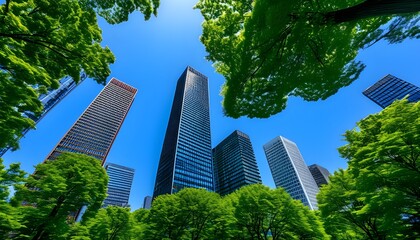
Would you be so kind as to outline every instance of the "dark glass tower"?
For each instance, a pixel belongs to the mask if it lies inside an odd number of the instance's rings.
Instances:
[[[383,108],[385,108],[389,105],[396,100],[402,99],[408,95],[408,102],[415,102],[420,101],[420,88],[410,83],[389,74],[383,78],[367,89],[362,93],[367,97],[377,104]]]
[[[215,191],[221,195],[226,195],[236,190],[245,185],[257,183],[262,183],[261,178],[254,153],[251,142],[248,135],[236,130],[226,138],[213,149],[214,172],[215,182]]]
[[[112,77],[110,81],[99,94],[64,136],[48,156],[47,160],[53,159],[62,152],[73,152],[85,154],[99,159],[103,165],[110,149],[125,118],[131,106],[137,91],[136,89]]]
[[[111,163],[107,163],[105,166],[106,171],[109,178],[107,193],[108,195],[104,201],[103,208],[109,205],[126,207],[128,204],[132,183],[134,175],[134,169],[119,165]]]
[[[313,164],[308,167],[318,187],[321,187],[321,185],[326,184],[328,184],[330,174],[328,170],[323,167],[316,164]]]
[[[178,80],[171,112],[160,157],[154,190],[153,197],[163,194],[171,194],[180,190],[185,187],[204,188],[214,192],[211,142],[209,109],[208,82],[208,78],[191,67],[187,67]]]
[[[77,84],[70,76],[63,77],[59,82],[60,86],[56,89],[51,89],[45,94],[40,95],[39,98],[43,106],[43,112],[38,116],[33,115],[33,113],[29,112],[24,113],[25,116],[33,120],[36,124],[55,106],[66,96],[73,90],[83,81],[86,79],[86,75],[83,71],[80,75],[80,80]],[[0,157],[11,148],[7,147],[0,150]],[[22,132],[23,137],[30,129],[29,127]]]
[[[283,137],[278,136],[263,146],[276,187],[283,187],[294,199],[301,200],[304,205],[309,206],[310,209],[317,209],[317,201],[316,196],[319,191],[319,189],[306,164],[296,144],[293,142]]]

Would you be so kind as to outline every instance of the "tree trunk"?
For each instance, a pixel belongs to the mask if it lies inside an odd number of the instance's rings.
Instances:
[[[420,12],[420,0],[367,0],[359,4],[348,8],[330,12],[324,14],[324,19],[328,22],[337,24],[366,18],[382,16],[389,16],[394,14],[398,14],[413,13]]]

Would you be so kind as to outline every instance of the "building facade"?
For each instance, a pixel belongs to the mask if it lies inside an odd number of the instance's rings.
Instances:
[[[32,112],[25,112],[24,115],[29,118],[33,120],[36,124],[55,106],[66,96],[73,90],[82,82],[86,79],[87,76],[83,71],[80,75],[80,80],[77,84],[70,76],[63,77],[59,82],[60,86],[56,89],[51,89],[46,93],[39,96],[39,100],[40,100],[43,106],[43,110],[39,116],[35,116]],[[7,152],[11,148],[4,148],[0,150],[0,157]],[[27,128],[22,132],[22,136],[23,136],[32,128]]]
[[[308,167],[318,187],[321,187],[321,185],[330,183],[329,182],[329,178],[330,174],[328,170],[323,167],[316,164],[313,164]]]
[[[112,145],[127,114],[131,106],[137,91],[136,89],[114,78],[112,78],[109,82],[88,107],[47,157],[46,160],[53,159],[63,152],[73,152],[85,154],[99,159],[103,165]]]
[[[208,81],[207,77],[190,67],[187,67],[178,80],[169,120],[160,157],[154,190],[153,198],[162,194],[171,194],[177,192],[185,187],[204,188],[214,192],[212,157],[209,108]]]
[[[129,198],[135,170],[131,168],[111,163],[106,163],[105,167],[107,174],[109,178],[107,193],[108,195],[106,199],[104,200],[103,207],[110,205],[115,206],[128,207]]]
[[[260,173],[249,136],[237,130],[236,130],[216,146],[213,150],[214,176],[215,182],[215,191],[221,195],[226,195],[233,192],[241,187],[245,185],[257,183],[262,183]]]
[[[408,96],[407,100],[410,102],[415,102],[420,101],[420,87],[414,85],[410,83],[396,77],[389,74],[383,78],[367,89],[362,93],[367,97],[377,104],[383,108],[385,108],[389,105],[396,100],[400,100],[407,96]]]
[[[303,204],[307,206],[311,209],[317,209],[317,203],[316,194],[320,191],[306,164],[296,144],[293,142],[281,136],[278,136],[267,143],[263,146],[276,187],[282,187],[295,199],[301,200]]]
[[[150,209],[152,204],[152,196],[147,196],[144,198],[143,207],[145,209]]]

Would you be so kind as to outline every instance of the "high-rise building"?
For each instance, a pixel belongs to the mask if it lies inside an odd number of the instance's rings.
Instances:
[[[263,146],[270,168],[276,187],[282,187],[290,194],[292,198],[300,200],[311,209],[317,209],[317,203],[316,194],[320,191],[306,164],[296,144],[293,142],[281,136],[278,136],[267,143]]]
[[[124,120],[131,106],[137,91],[136,89],[114,78],[113,77],[88,107],[47,157],[47,161],[53,159],[62,152],[73,152],[85,154],[99,159],[103,165],[111,147]]]
[[[208,81],[207,77],[190,67],[187,67],[178,80],[169,120],[160,157],[154,190],[153,197],[163,194],[171,194],[180,190],[185,187],[202,188],[212,191],[214,191],[211,141],[209,108]]]
[[[313,164],[308,167],[318,187],[321,187],[321,185],[326,184],[328,184],[330,174],[328,170],[323,167],[316,164]]]
[[[396,100],[400,100],[407,96],[408,96],[407,100],[410,102],[415,102],[420,101],[420,87],[414,85],[410,83],[396,77],[389,74],[383,78],[367,89],[362,93],[367,97],[377,104],[383,108],[385,108],[389,105]]]
[[[150,209],[151,207],[152,202],[152,198],[151,196],[147,196],[144,198],[143,207],[145,209]]]
[[[43,106],[43,110],[39,116],[35,116],[32,112],[25,112],[24,115],[29,118],[33,120],[36,124],[55,106],[66,96],[82,82],[86,79],[86,75],[83,71],[80,75],[80,80],[77,84],[70,76],[63,77],[59,82],[60,86],[56,89],[51,89],[46,93],[39,96],[39,100],[40,100]],[[0,149],[0,157],[10,149],[10,147]],[[31,128],[27,128],[21,133],[23,137]]]
[[[236,130],[216,146],[213,150],[214,173],[215,183],[215,191],[221,195],[226,195],[236,190],[245,185],[257,183],[262,183],[261,178],[252,146],[249,136],[237,130]]]
[[[128,204],[132,183],[134,175],[134,169],[119,165],[111,163],[106,163],[105,167],[107,174],[109,178],[107,193],[108,195],[106,199],[104,200],[103,207],[105,207],[109,205],[126,207]]]

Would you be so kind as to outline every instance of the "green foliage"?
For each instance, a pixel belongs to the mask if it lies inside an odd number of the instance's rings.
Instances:
[[[353,238],[386,239],[416,239],[420,237],[420,188],[419,184],[420,180],[420,103],[408,103],[406,99],[394,103],[379,113],[371,115],[357,123],[357,128],[346,132],[345,137],[348,144],[338,149],[342,156],[348,159],[348,170],[336,172],[330,179],[332,183],[322,188],[318,196],[320,210],[327,227],[327,232],[337,239]]]
[[[241,116],[256,117],[268,117],[283,110],[286,106],[288,96],[299,96],[309,101],[324,99],[336,93],[339,89],[352,83],[365,67],[361,62],[355,60],[359,49],[367,47],[381,39],[387,40],[391,43],[397,43],[406,38],[419,38],[420,32],[417,24],[420,5],[417,1],[404,0],[397,3],[388,0],[372,1],[349,0],[345,1],[281,1],[259,0],[254,1],[234,0],[200,0],[196,6],[204,17],[202,41],[208,53],[207,59],[214,62],[215,69],[227,79],[221,92],[224,97],[223,106],[227,115],[237,118]],[[394,19],[391,14],[398,14]]]
[[[329,239],[320,221],[313,211],[310,210],[300,202],[292,199],[282,188],[272,190],[267,187],[260,184],[256,184],[243,187],[233,194],[231,202],[234,208],[235,223],[237,230],[233,239]]]
[[[9,203],[8,198],[10,193],[9,188],[13,186],[17,186],[21,184],[25,176],[25,174],[20,168],[19,164],[11,164],[8,170],[4,168],[3,161],[0,157],[0,239],[6,239],[9,232],[14,231],[22,227],[21,221],[21,217],[18,212],[17,207],[14,207]]]
[[[396,225],[404,228],[409,236],[420,237],[420,188],[419,184],[420,180],[420,103],[409,103],[405,100],[393,102],[394,103],[379,113],[369,116],[357,123],[358,128],[344,133],[348,144],[339,149],[341,155],[349,160],[349,170],[354,176],[360,189],[364,194],[367,205],[363,210],[367,212],[383,212],[383,227],[396,229]]]
[[[109,65],[114,62],[115,58],[109,48],[100,46],[103,37],[96,18],[97,13],[110,23],[119,23],[128,19],[128,15],[134,11],[139,11],[145,14],[147,20],[153,12],[156,16],[159,0],[55,0],[6,0],[5,4],[0,4],[0,126],[0,148],[9,147],[18,148],[18,140],[22,135],[22,130],[34,127],[34,121],[21,115],[26,112],[36,115],[42,111],[42,104],[37,98],[48,89],[53,89],[59,86],[58,80],[69,74],[78,83],[82,71],[99,83],[104,84],[110,73]]]
[[[144,235],[145,239],[210,239],[213,228],[213,225],[221,214],[219,207],[221,199],[217,194],[209,192],[203,189],[192,189],[186,188],[173,195],[166,195],[160,196],[154,200],[152,209],[151,209],[147,219],[148,225]],[[220,227],[219,223],[216,227]]]
[[[111,240],[130,239],[131,230],[132,226],[130,219],[130,209],[121,207],[112,206],[108,206],[99,210],[95,217],[86,221],[86,225],[89,233],[90,239],[102,239]]]
[[[15,195],[16,199],[22,201],[23,205],[20,209],[23,216],[22,223],[25,227],[19,231],[20,236],[28,236],[34,239],[57,239],[62,235],[69,231],[68,221],[70,215],[78,211],[82,206],[86,206],[92,212],[97,211],[100,207],[106,195],[106,191],[108,180],[106,173],[96,158],[80,154],[70,153],[63,153],[54,160],[37,165],[35,172],[26,179],[26,185],[18,187]]]

